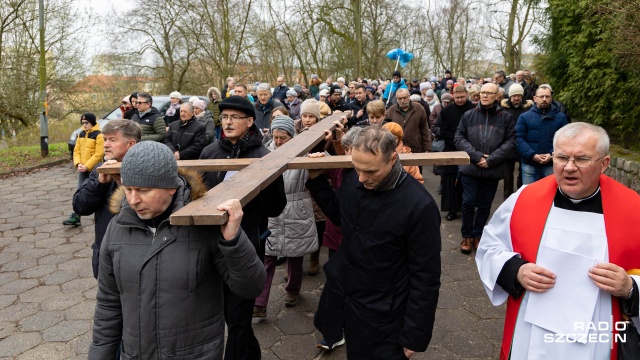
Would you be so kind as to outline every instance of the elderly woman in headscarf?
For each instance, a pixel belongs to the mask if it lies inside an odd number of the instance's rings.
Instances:
[[[261,318],[266,317],[266,313],[272,281],[274,275],[277,256],[286,257],[287,265],[287,282],[284,302],[286,307],[291,307],[297,304],[301,287],[303,270],[302,268],[304,255],[315,252],[318,248],[318,239],[311,196],[305,186],[309,176],[308,170],[302,169],[292,169],[284,171],[283,175],[287,204],[282,213],[276,218],[269,218],[269,228],[271,234],[266,241],[264,262],[267,274],[267,278],[262,293],[255,301],[253,316]],[[293,120],[287,116],[279,115],[272,120],[271,129],[273,140],[269,145],[270,150],[274,151],[295,137],[296,132]]]

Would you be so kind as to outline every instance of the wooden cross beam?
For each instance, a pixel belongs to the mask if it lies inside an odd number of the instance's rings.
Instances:
[[[240,171],[233,176],[210,190],[202,197],[188,204],[171,215],[170,222],[174,225],[219,225],[227,222],[227,213],[216,209],[218,205],[230,199],[239,199],[243,207],[279,176],[288,169],[315,169],[348,168],[352,167],[351,156],[335,156],[320,158],[298,157],[304,155],[324,138],[324,130],[331,130],[335,128],[334,121],[338,121],[346,113],[339,113],[330,116],[298,135],[276,150],[261,158],[255,159],[225,159],[203,160],[186,160],[178,161],[178,166],[193,169],[201,172],[216,171]],[[440,153],[400,154],[399,159],[403,165],[457,165],[469,163],[469,156],[464,152],[448,152]],[[103,165],[97,170],[101,173],[119,173],[120,163],[110,165]]]

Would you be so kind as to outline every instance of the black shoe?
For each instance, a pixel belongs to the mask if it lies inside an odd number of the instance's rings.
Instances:
[[[277,257],[276,261],[276,265],[280,265],[286,262],[286,257]]]
[[[446,220],[448,221],[452,221],[458,218],[457,213],[451,213],[451,212],[446,215]]]

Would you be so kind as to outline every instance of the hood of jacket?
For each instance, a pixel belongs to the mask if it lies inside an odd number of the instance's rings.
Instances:
[[[220,101],[221,99],[221,93],[219,89],[215,87],[210,87],[207,92],[207,99],[208,97],[211,101],[211,95],[215,93],[217,96],[217,101]]]
[[[182,207],[188,203],[203,196],[207,192],[207,188],[203,180],[202,174],[194,170],[179,168],[178,172],[182,181],[182,185],[178,189],[174,211]],[[129,207],[125,197],[125,190],[124,186],[119,186],[114,192],[109,199],[109,211],[114,214],[119,214],[122,209]]]

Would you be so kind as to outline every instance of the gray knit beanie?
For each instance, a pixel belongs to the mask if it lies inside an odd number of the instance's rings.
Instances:
[[[153,141],[144,141],[135,145],[127,151],[121,165],[121,179],[123,185],[144,188],[178,188],[180,183],[178,175],[178,170],[177,163],[170,149],[165,145],[161,143]]]
[[[308,99],[303,102],[300,109],[300,114],[308,113],[313,115],[317,118],[318,122],[321,118],[320,113],[320,105],[318,101],[312,98],[313,99]]]
[[[290,117],[282,115],[278,115],[272,120],[271,127],[271,131],[276,130],[274,129],[282,130],[286,131],[291,137],[295,137],[295,132],[294,121]]]

